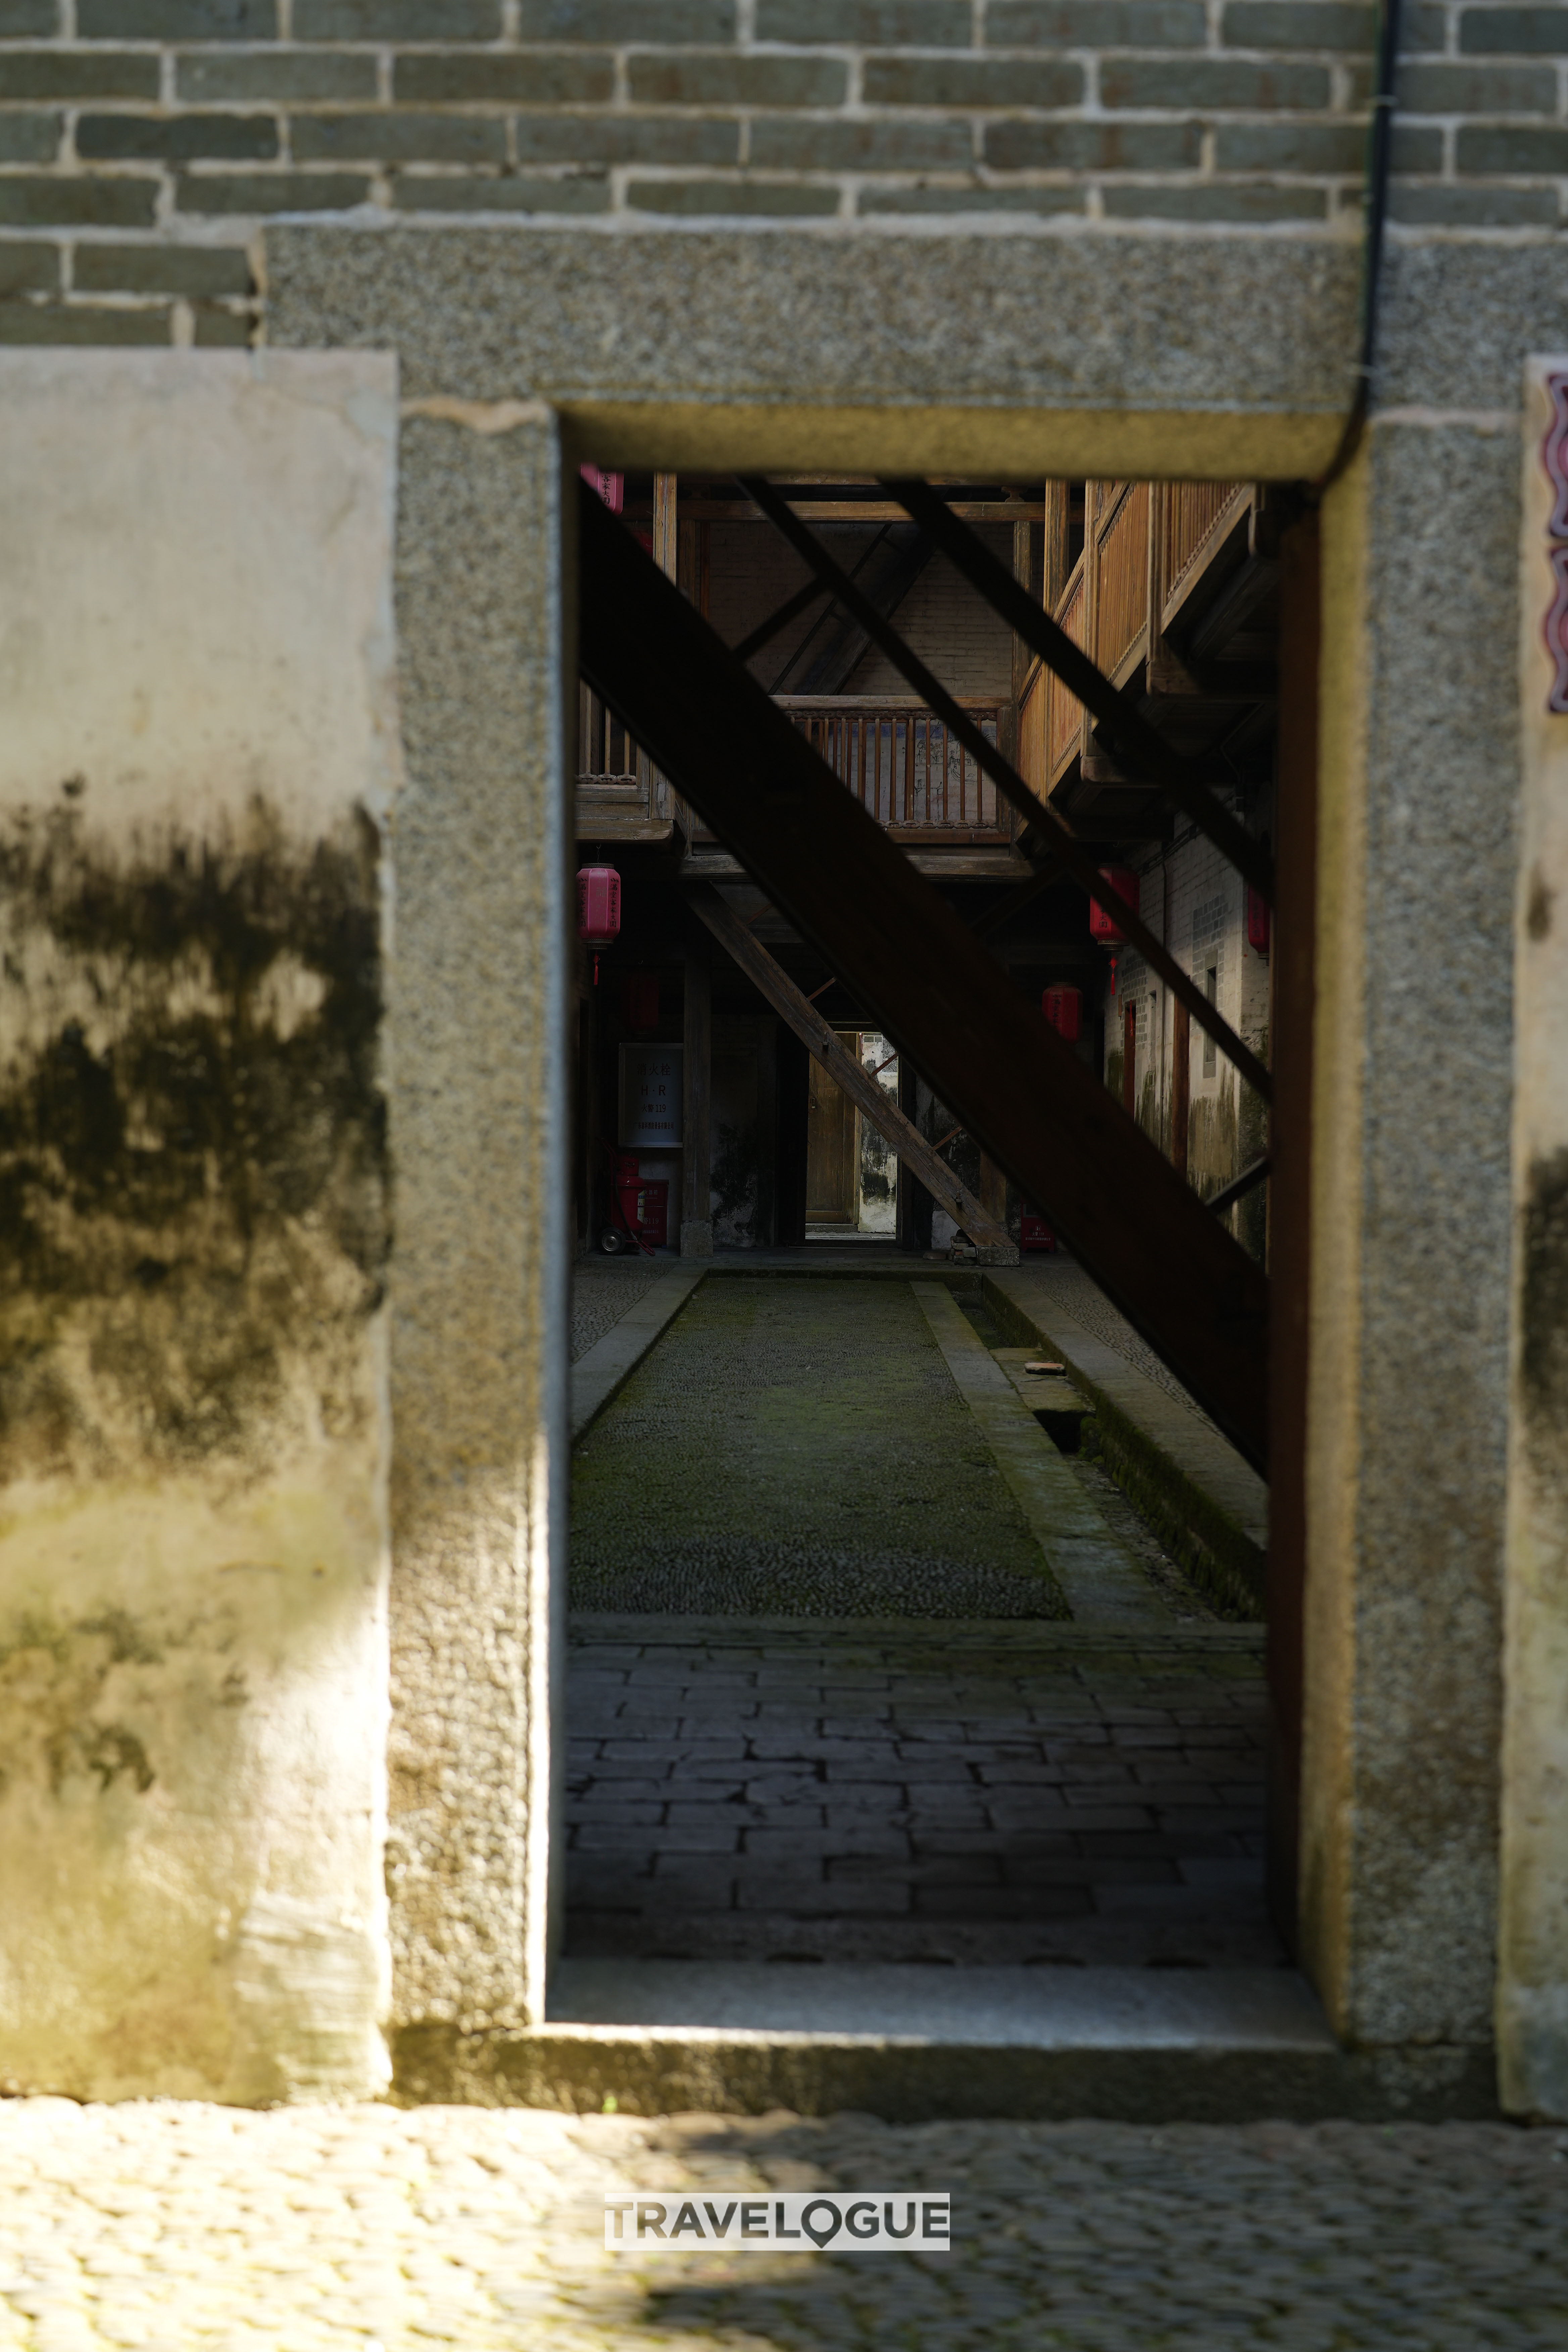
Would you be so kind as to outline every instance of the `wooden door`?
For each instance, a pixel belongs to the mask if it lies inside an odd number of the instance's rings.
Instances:
[[[814,1056],[811,1061],[807,1133],[806,1223],[852,1225],[858,1223],[856,1150],[857,1122],[854,1106]],[[858,1037],[845,1040],[858,1054]]]

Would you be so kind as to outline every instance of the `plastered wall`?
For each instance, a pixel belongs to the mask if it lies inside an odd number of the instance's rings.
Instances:
[[[373,2092],[384,2081],[388,1948],[382,1874],[387,1717],[385,1288],[390,1230],[383,1021],[387,925],[386,831],[398,761],[390,590],[395,435],[395,364],[370,355],[47,353],[0,358],[0,669],[7,720],[0,738],[0,1174],[6,1233],[0,1406],[0,2083],[84,2097],[161,2094],[244,2101]]]

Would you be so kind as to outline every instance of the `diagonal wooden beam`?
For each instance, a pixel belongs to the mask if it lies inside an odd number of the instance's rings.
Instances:
[[[1108,1294],[1255,1467],[1266,1462],[1268,1278],[1263,1274],[925,879],[595,495],[580,485],[577,512],[581,581],[579,656],[583,674],[750,874],[844,981],[963,1124],[1054,1224]]]
[[[872,639],[1015,808],[1047,835],[1059,861],[1109,915],[1178,1001],[1266,1103],[1271,1098],[1271,1080],[1267,1069],[1141,918],[1134,905],[1121,898],[1049,800],[1041,800],[995,746],[987,741],[973,719],[855,586],[823,545],[764,479],[748,477],[745,481],[780,531],[818,576],[833,584],[837,596]]]
[[[743,922],[710,885],[699,885],[687,892],[693,910],[834,1080],[953,1222],[981,1251],[1005,1253],[1006,1263],[1016,1263],[1017,1252],[1005,1227],[996,1223],[920,1131],[898,1108]]]

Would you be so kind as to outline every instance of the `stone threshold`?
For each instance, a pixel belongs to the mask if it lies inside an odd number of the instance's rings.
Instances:
[[[1304,1979],[1291,1969],[1202,1969],[563,1960],[553,1974],[548,2021],[531,2029],[468,2034],[440,2024],[405,2026],[395,2037],[394,2099],[639,2114],[866,2111],[895,2123],[966,2117],[1233,2123],[1265,2120],[1426,2121],[1497,2116],[1494,2067],[1489,2048],[1342,2051]]]

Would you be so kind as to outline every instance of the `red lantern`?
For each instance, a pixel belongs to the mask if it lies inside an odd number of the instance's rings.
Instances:
[[[624,1024],[629,1031],[643,1033],[650,1032],[658,1026],[659,1008],[658,979],[657,973],[634,973],[626,976],[623,984],[622,1007]]]
[[[1067,1043],[1076,1042],[1081,1035],[1082,992],[1076,986],[1057,984],[1047,988],[1042,998],[1042,1011],[1047,1021]]]
[[[1249,945],[1261,956],[1268,957],[1270,950],[1271,927],[1269,905],[1258,891],[1250,887],[1247,889],[1246,909],[1247,936]]]
[[[1140,895],[1139,878],[1132,869],[1108,866],[1100,869],[1101,878],[1107,882],[1114,893],[1128,903],[1135,914],[1138,910]],[[1090,899],[1089,926],[1091,937],[1098,942],[1106,943],[1121,941],[1125,936],[1113,919],[1097,901]]]
[[[577,875],[579,939],[595,950],[595,986],[598,984],[598,952],[614,944],[620,929],[620,877],[616,869],[603,865],[581,867]]]
[[[592,465],[584,464],[579,468],[582,478],[602,500],[611,512],[618,514],[623,511],[625,478],[623,474],[616,472],[605,472]]]

